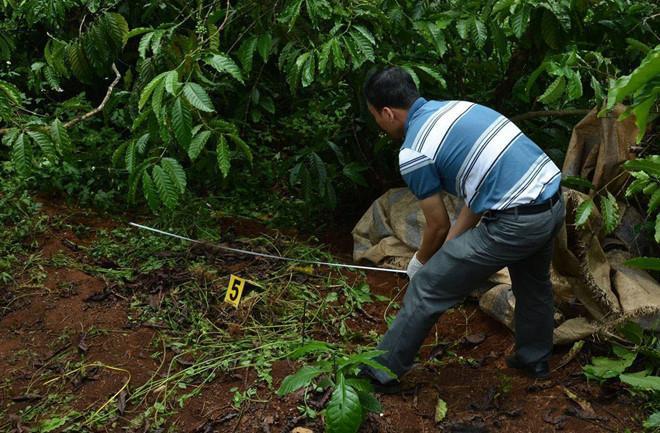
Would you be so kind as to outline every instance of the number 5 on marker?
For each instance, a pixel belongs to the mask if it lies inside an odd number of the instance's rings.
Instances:
[[[225,298],[225,302],[230,304],[237,308],[239,307],[240,300],[243,293],[245,286],[246,280],[243,279],[234,275],[231,275],[228,287]]]

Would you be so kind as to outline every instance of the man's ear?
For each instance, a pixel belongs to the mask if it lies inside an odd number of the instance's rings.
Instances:
[[[391,121],[395,119],[395,115],[393,111],[390,107],[383,107],[380,114],[383,117],[389,121]]]

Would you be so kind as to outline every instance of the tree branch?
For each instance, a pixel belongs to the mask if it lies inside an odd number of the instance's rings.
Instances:
[[[103,110],[113,92],[121,77],[121,75],[118,70],[115,64],[113,62],[112,69],[115,73],[115,78],[108,88],[106,94],[101,102],[97,107],[92,110],[69,121],[63,124],[64,128],[70,128],[74,126],[80,122],[86,120],[91,117]],[[7,133],[11,128],[0,128],[0,135]]]
[[[534,111],[514,116],[509,119],[513,122],[527,120],[535,118],[544,117],[560,117],[567,116],[580,115],[584,116],[592,110],[590,109],[573,109],[571,110],[543,111]]]
[[[112,65],[112,69],[115,73],[115,78],[108,88],[105,96],[101,102],[96,108],[89,112],[75,118],[67,122],[63,126],[68,129],[72,127],[78,123],[87,119],[95,115],[103,110],[120,79],[121,76],[114,62]]]

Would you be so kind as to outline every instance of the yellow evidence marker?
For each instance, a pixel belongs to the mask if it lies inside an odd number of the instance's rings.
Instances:
[[[239,307],[242,296],[252,290],[261,289],[260,285],[252,281],[245,279],[232,274],[230,278],[226,294],[224,301],[232,305],[236,308]]]

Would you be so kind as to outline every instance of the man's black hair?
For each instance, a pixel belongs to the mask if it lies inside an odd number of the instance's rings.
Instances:
[[[416,99],[420,96],[416,86],[410,74],[400,67],[389,67],[371,74],[365,84],[364,89],[365,95],[369,104],[379,111],[386,107],[404,109],[408,109]]]

